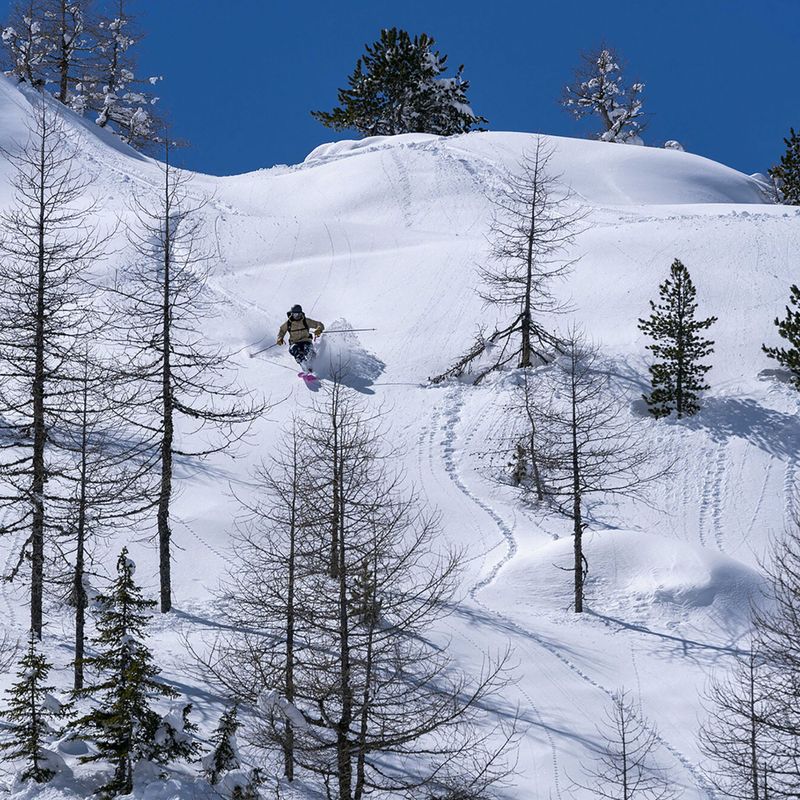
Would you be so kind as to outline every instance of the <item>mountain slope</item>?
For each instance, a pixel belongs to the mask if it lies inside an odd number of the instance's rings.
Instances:
[[[312,317],[377,331],[327,339],[329,356],[346,355],[352,362],[348,383],[389,414],[393,440],[403,446],[401,465],[427,501],[442,512],[442,536],[464,547],[469,557],[458,611],[438,630],[466,670],[479,671],[484,653],[512,648],[519,681],[507,692],[508,709],[518,705],[524,729],[512,798],[563,797],[599,744],[595,726],[614,689],[628,687],[661,730],[664,758],[689,798],[708,797],[695,738],[700,710],[697,694],[713,668],[727,668],[731,651],[747,641],[747,600],[760,583],[758,561],[770,536],[782,531],[798,469],[800,435],[799,396],[772,374],[760,344],[774,339],[772,319],[783,308],[800,246],[800,212],[762,203],[757,182],[720,164],[684,153],[551,137],[552,167],[589,216],[572,254],[581,260],[558,290],[573,310],[554,324],[580,323],[600,348],[606,367],[664,464],[677,463],[675,476],[656,487],[647,506],[624,502],[601,509],[588,537],[588,613],[578,618],[569,611],[569,576],[556,567],[569,559],[569,523],[524,505],[486,458],[502,434],[509,383],[502,375],[477,388],[459,383],[430,387],[419,384],[449,365],[468,345],[480,324],[490,328],[496,318],[476,297],[476,266],[486,261],[491,194],[535,141],[528,133],[476,133],[447,139],[415,135],[322,145],[301,164],[224,178],[196,175],[191,192],[210,198],[202,213],[214,264],[210,285],[220,313],[207,321],[207,337],[233,351],[270,344],[291,303],[300,302]],[[155,622],[159,658],[182,691],[207,708],[208,690],[187,677],[179,632],[197,638],[213,624],[213,594],[228,559],[229,533],[237,508],[228,486],[241,493],[250,468],[270,449],[285,421],[309,403],[308,388],[296,378],[286,351],[275,347],[257,358],[238,357],[242,382],[281,400],[254,432],[256,444],[235,460],[212,458],[205,469],[181,476],[176,515],[176,612]],[[702,314],[715,314],[712,388],[702,414],[685,423],[657,422],[643,416],[639,399],[646,377],[645,343],[636,326],[676,256],[689,267],[698,288]],[[93,181],[90,191],[101,205],[99,224],[110,229],[134,197],[158,191],[158,165],[108,141],[66,114],[70,136],[79,146],[78,165]],[[24,135],[28,101],[4,79],[0,81],[0,145],[11,150]],[[24,631],[24,586],[1,584],[0,602],[12,631]],[[134,542],[137,575],[154,595],[156,559],[147,543]],[[70,641],[69,613],[53,606],[49,634],[56,644]],[[0,158],[0,204],[8,205],[8,166]],[[110,542],[98,556],[109,570],[120,542]],[[109,271],[126,256],[121,235],[120,252],[107,259]],[[0,557],[6,565],[12,547],[0,539]],[[65,649],[53,649],[63,665]]]

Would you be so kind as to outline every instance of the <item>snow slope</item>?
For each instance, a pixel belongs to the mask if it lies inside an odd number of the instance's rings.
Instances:
[[[479,670],[484,653],[512,647],[519,681],[506,693],[507,708],[518,706],[524,729],[511,799],[564,798],[599,744],[595,723],[613,691],[623,686],[635,694],[661,731],[662,755],[688,800],[711,796],[701,773],[696,733],[702,712],[697,695],[713,669],[724,669],[747,636],[747,603],[760,584],[758,561],[770,536],[784,529],[800,451],[799,397],[773,373],[759,346],[774,339],[772,320],[783,308],[800,246],[800,211],[762,203],[757,182],[716,162],[681,152],[549,137],[553,168],[590,216],[572,254],[582,258],[558,290],[573,309],[558,325],[577,320],[600,347],[608,370],[664,462],[678,465],[674,475],[655,488],[646,506],[623,502],[600,510],[588,538],[588,613],[578,618],[569,611],[569,575],[556,568],[570,559],[568,522],[521,505],[514,489],[499,482],[486,456],[503,427],[504,376],[476,388],[459,383],[428,387],[421,384],[463,352],[481,321],[489,327],[495,319],[476,296],[476,266],[486,258],[491,193],[535,140],[530,134],[491,132],[444,138],[410,135],[322,145],[301,164],[223,178],[196,175],[191,191],[210,199],[203,212],[214,264],[211,286],[220,313],[207,324],[208,336],[240,354],[241,381],[282,401],[257,428],[254,447],[181,476],[176,525],[176,612],[154,622],[158,654],[167,674],[202,710],[203,725],[216,721],[207,688],[186,677],[182,632],[192,638],[213,626],[213,592],[227,562],[228,533],[237,510],[228,486],[238,489],[291,415],[308,403],[310,394],[279,347],[251,360],[245,348],[271,342],[288,306],[299,301],[311,317],[377,331],[327,339],[328,358],[350,357],[349,383],[369,402],[389,410],[392,435],[403,448],[403,466],[425,499],[442,512],[442,536],[465,547],[469,558],[460,607],[441,629],[465,670]],[[702,313],[718,315],[712,386],[704,412],[689,422],[657,422],[642,416],[639,399],[646,377],[645,343],[636,325],[676,256],[688,266],[697,284]],[[132,196],[158,190],[158,165],[110,143],[67,114],[81,169],[93,178],[91,191],[103,208],[100,225],[110,225]],[[0,80],[0,146],[12,150],[23,139],[28,101],[5,80]],[[22,586],[0,584],[0,608],[11,631],[22,633],[27,619]],[[55,659],[66,665],[69,615],[53,606],[49,633]],[[146,543],[133,542],[139,577],[154,595],[156,558]],[[7,164],[0,157],[0,205],[9,203]],[[118,541],[99,556],[109,569]],[[6,563],[12,548],[0,539],[0,563]],[[69,786],[41,797],[76,796]]]

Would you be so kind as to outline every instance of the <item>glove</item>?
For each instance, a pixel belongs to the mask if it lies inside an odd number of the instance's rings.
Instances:
[[[284,341],[282,338],[277,340],[276,344],[280,346],[283,346],[285,342]]]
[[[318,332],[315,332],[314,337],[314,341],[318,341],[321,338],[322,334],[321,332],[317,333]]]

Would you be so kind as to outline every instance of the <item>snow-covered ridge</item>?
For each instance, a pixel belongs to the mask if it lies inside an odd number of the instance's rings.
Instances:
[[[764,203],[763,189],[758,180],[700,156],[676,150],[640,147],[552,136],[543,136],[553,150],[552,169],[581,199],[594,204],[622,205],[633,204],[749,203]],[[304,165],[309,166],[389,150],[397,151],[412,150],[440,154],[444,151],[450,156],[498,167],[514,163],[518,154],[532,147],[535,134],[496,132],[476,132],[452,137],[440,137],[427,134],[407,134],[390,137],[383,136],[341,141],[320,145],[305,158]]]

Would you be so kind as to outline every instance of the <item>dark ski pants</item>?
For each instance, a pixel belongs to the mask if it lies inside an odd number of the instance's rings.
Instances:
[[[305,366],[310,361],[310,357],[312,353],[312,341],[303,341],[292,344],[289,349],[290,353],[301,366]]]

